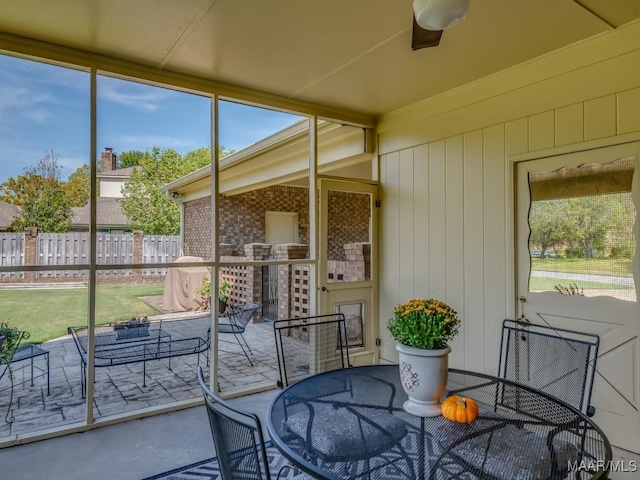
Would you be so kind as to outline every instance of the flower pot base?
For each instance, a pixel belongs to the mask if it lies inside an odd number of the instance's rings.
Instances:
[[[415,416],[424,417],[434,417],[442,415],[440,403],[436,402],[422,402],[411,399],[408,400],[403,403],[403,409],[408,413]]]

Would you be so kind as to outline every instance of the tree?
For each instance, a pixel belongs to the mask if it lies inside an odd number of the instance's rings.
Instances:
[[[28,176],[38,176],[54,181],[60,182],[61,178],[61,168],[58,161],[60,154],[51,149],[37,162],[35,166],[26,168],[25,171]]]
[[[62,187],[59,183],[39,191],[34,195],[29,197],[22,206],[22,216],[15,220],[13,226],[16,231],[23,231],[28,227],[36,227],[43,232],[51,232],[55,233],[66,232],[69,228],[72,212]]]
[[[44,232],[63,232],[67,230],[70,222],[72,212],[61,181],[61,168],[58,162],[59,155],[53,150],[49,150],[35,165],[26,169],[24,175],[19,175],[17,179],[11,177],[0,186],[1,199],[22,207],[22,216],[14,220],[13,228],[18,231],[22,231],[27,227],[35,227]]]
[[[123,197],[120,201],[123,213],[129,218],[129,227],[135,230],[143,230],[146,234],[167,235],[174,235],[179,233],[180,223],[180,208],[161,190],[162,186],[178,178],[188,174],[210,163],[210,154],[208,149],[200,149],[187,153],[183,157],[173,149],[162,150],[154,146],[151,153],[147,152],[140,161],[138,169],[134,170],[130,180],[126,182],[123,188]]]
[[[121,152],[118,157],[119,161],[119,168],[125,168],[139,165],[141,160],[144,156],[145,152],[135,150],[133,151],[129,151]]]
[[[28,200],[39,192],[52,187],[60,183],[61,169],[58,162],[59,155],[54,150],[50,150],[45,156],[38,161],[35,166],[25,168],[25,174],[17,176],[17,180],[10,176],[4,183],[0,185],[0,199],[9,203],[16,205],[24,205]]]
[[[18,178],[9,177],[5,182],[0,185],[0,200],[16,205],[23,205],[32,194],[47,187],[48,180],[38,175],[34,176],[28,175],[18,175]]]
[[[71,207],[80,207],[86,205],[89,200],[89,165],[85,164],[72,173],[69,177],[66,183],[63,184],[65,195]]]
[[[579,245],[582,250],[582,254],[584,258],[593,258],[597,256],[597,252],[603,253],[607,231],[614,227],[607,195],[590,195],[567,199],[566,233],[568,231],[568,239],[573,240],[573,243]]]
[[[554,200],[548,201],[536,201],[531,203],[531,209],[529,219],[531,233],[530,238],[530,243],[540,246],[541,255],[544,259],[546,250],[562,242],[564,213],[559,201]]]

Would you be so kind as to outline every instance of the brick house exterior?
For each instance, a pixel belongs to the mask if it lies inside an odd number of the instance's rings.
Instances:
[[[244,245],[252,243],[260,243],[265,241],[265,215],[267,211],[297,212],[299,220],[298,233],[299,243],[309,244],[308,189],[303,187],[287,186],[272,186],[233,196],[221,196],[219,205],[220,225],[220,244],[226,244],[220,255],[244,255]],[[370,200],[366,195],[346,192],[330,191],[328,200],[329,218],[329,260],[346,260],[344,244],[369,241]],[[201,257],[206,260],[210,260],[211,244],[211,196],[184,202],[184,248],[185,254]]]

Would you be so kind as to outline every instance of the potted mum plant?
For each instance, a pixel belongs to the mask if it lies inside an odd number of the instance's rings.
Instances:
[[[409,398],[402,407],[408,412],[416,416],[431,417],[441,415],[440,398],[446,389],[448,369],[448,355],[451,349],[448,343],[458,332],[461,323],[456,311],[444,302],[436,299],[414,299],[394,307],[393,316],[388,322],[387,328],[391,335],[398,343],[396,347],[399,353],[399,366],[402,385]]]

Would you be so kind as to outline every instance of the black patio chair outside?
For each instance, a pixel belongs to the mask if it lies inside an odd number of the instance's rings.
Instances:
[[[273,323],[280,379],[278,383],[279,388],[285,387],[309,376],[327,371],[350,367],[349,356],[349,349],[345,316],[341,313],[278,320]]]
[[[507,319],[503,321],[499,373],[500,377],[526,385],[556,397],[590,416],[595,415],[595,408],[590,404],[599,346],[599,335],[531,323],[527,321]]]
[[[203,394],[222,480],[271,480],[271,474],[268,469],[267,444],[264,439],[263,430],[258,416],[252,413],[244,411],[223,400],[211,391],[207,386],[203,374],[202,368],[198,366],[197,375]],[[280,468],[277,478],[288,469],[294,468],[288,464]],[[295,479],[309,478],[299,474]]]
[[[17,335],[11,344],[5,345],[5,342],[9,342],[6,337],[3,336],[0,345],[0,380],[7,377],[11,385],[2,391],[7,389],[10,390],[10,396],[7,411],[5,415],[5,421],[8,423],[12,423],[15,419],[11,409],[14,391],[14,377],[11,365],[15,354],[19,347],[22,341],[31,335],[25,331],[18,331]]]
[[[254,316],[261,305],[254,303],[249,303],[245,304],[240,304],[228,305],[225,311],[225,316],[230,320],[227,322],[218,323],[218,334],[233,334],[244,355],[253,367],[253,364],[247,350],[252,356],[253,354],[246,340],[243,335],[250,320]]]

